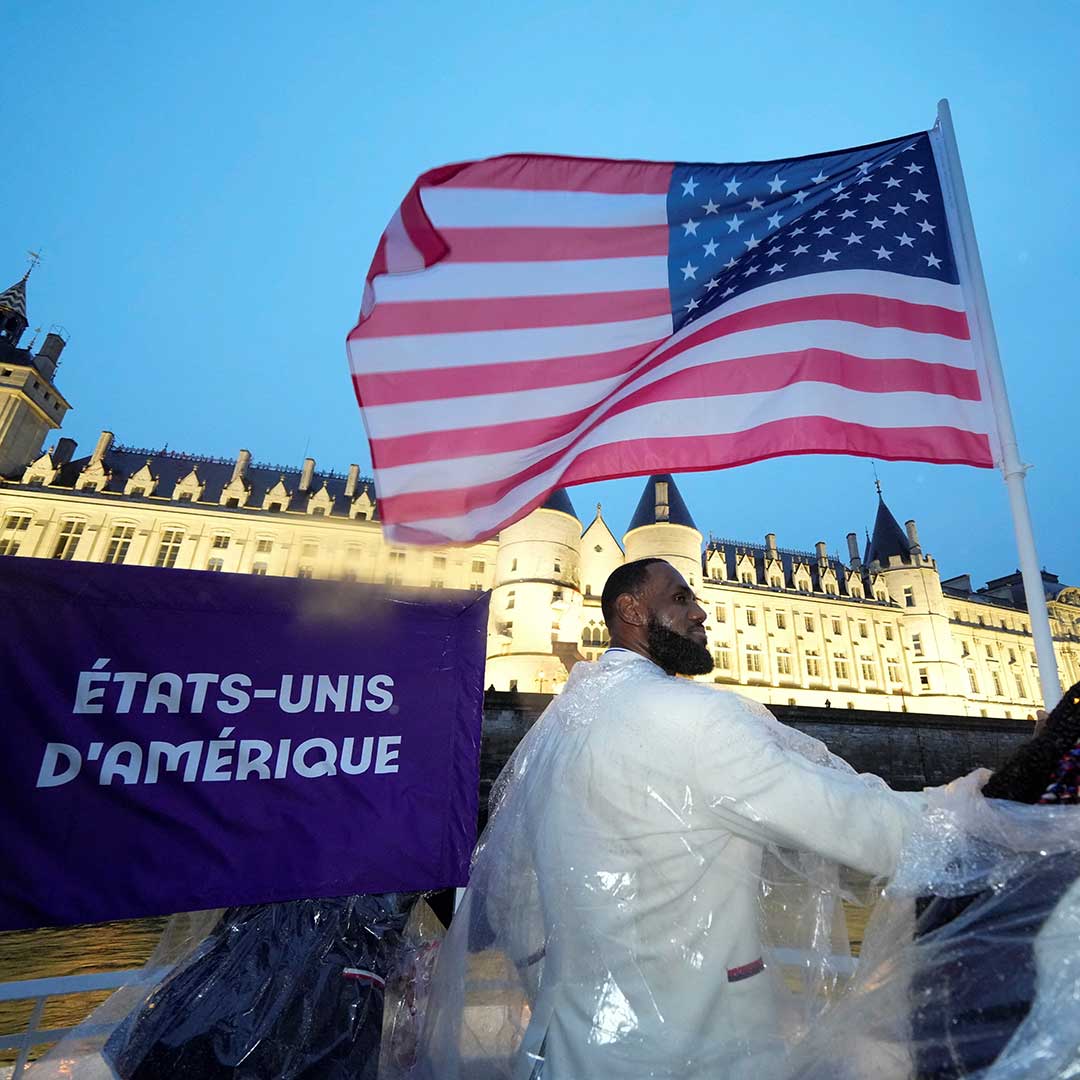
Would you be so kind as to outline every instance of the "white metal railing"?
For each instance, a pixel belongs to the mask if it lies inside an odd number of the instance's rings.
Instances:
[[[46,1002],[51,998],[93,991],[112,990],[125,986],[158,981],[170,970],[164,967],[131,969],[121,971],[6,982],[0,982],[0,1002],[32,1000],[34,1004],[30,1017],[24,1029],[12,1032],[0,1032],[0,1049],[19,1050],[11,1075],[12,1080],[19,1080],[25,1070],[31,1048],[36,1045],[55,1042],[73,1031],[73,1027],[41,1028],[40,1025]],[[86,1035],[107,1034],[115,1024],[82,1025]]]

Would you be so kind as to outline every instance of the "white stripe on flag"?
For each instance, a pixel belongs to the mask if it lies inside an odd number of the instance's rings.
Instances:
[[[404,302],[562,295],[649,289],[666,289],[668,285],[668,262],[665,256],[643,256],[638,257],[561,261],[484,263],[438,263],[423,274],[379,277],[374,281],[377,302]]]
[[[649,225],[667,225],[667,196],[663,194],[602,194],[590,192],[546,191],[502,189],[474,189],[454,187],[430,187],[421,189],[420,195],[424,209],[436,228],[517,227],[619,227]]]

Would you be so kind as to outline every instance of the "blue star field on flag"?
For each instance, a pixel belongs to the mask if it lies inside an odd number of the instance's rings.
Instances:
[[[829,155],[743,164],[676,164],[667,198],[669,229],[669,280],[675,330],[763,283],[834,270],[879,270],[957,283],[941,188],[928,134],[921,134]]]

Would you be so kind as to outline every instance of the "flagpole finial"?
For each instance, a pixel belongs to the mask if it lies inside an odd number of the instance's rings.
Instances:
[[[871,463],[873,472],[876,491],[880,498],[882,495],[882,490],[876,469],[876,463],[872,461]]]
[[[28,250],[27,255],[30,264],[23,276],[23,281],[27,280],[30,274],[41,261],[41,255],[39,252]]]

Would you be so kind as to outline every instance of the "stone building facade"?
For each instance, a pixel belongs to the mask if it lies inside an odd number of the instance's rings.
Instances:
[[[70,438],[42,449],[70,406],[54,385],[63,337],[50,333],[39,351],[19,345],[26,326],[26,278],[0,294],[0,556],[72,559],[208,571],[341,579],[426,588],[492,589],[486,683],[503,692],[557,693],[574,663],[595,659],[607,643],[599,599],[607,575],[624,561],[655,555],[671,561],[694,587],[709,615],[707,626],[716,666],[703,680],[736,687],[767,704],[1032,719],[1041,701],[1034,651],[1018,573],[974,589],[966,576],[941,579],[935,559],[923,550],[914,521],[901,528],[879,495],[874,531],[861,555],[853,532],[847,535],[847,559],[828,554],[824,541],[807,551],[780,547],[771,532],[760,543],[703,536],[670,475],[649,477],[633,517],[620,540],[598,509],[584,526],[565,491],[555,491],[544,506],[482,544],[442,549],[389,545],[383,541],[374,484],[353,465],[344,473],[320,470],[310,458],[297,468],[258,464],[246,449],[228,459],[117,445],[111,432],[103,432],[90,453],[79,457]],[[1080,679],[1080,590],[1043,574],[1060,672],[1066,686]]]

